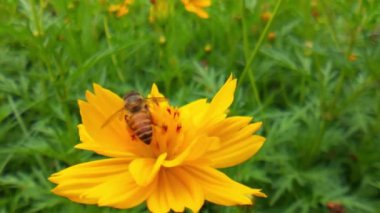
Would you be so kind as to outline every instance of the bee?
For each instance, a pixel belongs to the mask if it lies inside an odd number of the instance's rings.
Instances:
[[[106,120],[102,126],[102,128],[115,118],[116,115],[124,111],[125,113],[124,118],[126,122],[129,127],[138,138],[146,144],[148,145],[151,143],[153,132],[153,123],[151,114],[149,108],[149,101],[153,101],[153,102],[157,103],[161,101],[166,101],[166,99],[162,97],[158,97],[144,98],[140,93],[134,91],[126,93],[124,97],[124,106],[113,114]]]

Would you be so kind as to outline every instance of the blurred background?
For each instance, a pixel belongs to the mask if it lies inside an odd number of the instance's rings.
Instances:
[[[252,116],[258,121],[264,121],[264,128],[258,133],[267,137],[267,141],[257,155],[240,166],[223,170],[232,178],[255,188],[262,188],[269,198],[257,199],[254,207],[224,207],[206,203],[201,212],[380,212],[380,0],[335,1],[319,0],[304,1],[277,0],[263,1],[251,0],[229,1],[213,1],[211,7],[205,8],[210,18],[205,19],[187,11],[180,0],[171,5],[165,5],[165,1],[138,1],[121,8],[123,1],[69,0],[56,1],[42,0],[2,0],[0,5],[0,212],[121,212],[110,208],[101,208],[73,203],[50,192],[54,185],[47,180],[50,174],[68,166],[93,159],[94,153],[73,148],[79,141],[77,127],[80,121],[77,99],[84,99],[85,90],[92,90],[92,83],[96,82],[122,96],[127,90],[135,89],[146,95],[154,81],[174,106],[179,106],[199,98],[211,98],[231,73],[238,78],[239,84],[230,114]],[[146,212],[146,207],[142,205],[126,212]]]

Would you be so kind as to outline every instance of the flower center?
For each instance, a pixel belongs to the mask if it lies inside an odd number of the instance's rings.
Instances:
[[[154,154],[157,157],[163,153],[167,153],[167,159],[169,160],[174,158],[179,155],[183,144],[184,133],[182,125],[180,119],[180,114],[179,110],[171,106],[156,105],[150,108],[153,124],[153,135],[151,147]]]

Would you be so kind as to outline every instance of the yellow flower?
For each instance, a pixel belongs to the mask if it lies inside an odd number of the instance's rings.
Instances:
[[[204,48],[204,51],[208,53],[212,51],[212,47],[211,44],[207,43]]]
[[[269,41],[274,41],[276,38],[276,33],[274,32],[269,32],[268,35],[269,36],[267,36]]]
[[[153,23],[156,21],[164,21],[169,17],[170,17],[173,12],[172,10],[172,6],[173,2],[172,1],[164,0],[160,0],[158,1],[151,1],[151,5],[149,13],[149,20],[152,24]]]
[[[272,15],[272,13],[267,11],[265,13],[264,11],[261,15],[261,17],[262,21],[267,22],[271,19]]]
[[[108,11],[111,13],[116,13],[117,18],[118,17],[121,17],[127,14],[128,14],[129,10],[128,6],[132,4],[135,1],[133,0],[124,0],[124,2],[120,4],[114,4],[109,6]]]
[[[202,8],[206,8],[210,6],[211,6],[211,0],[181,0],[184,5],[186,10],[190,12],[194,13],[200,17],[206,19],[209,17],[208,13]]]
[[[352,53],[347,57],[349,61],[354,62],[357,60],[358,56],[356,54]]]
[[[81,143],[76,148],[93,151],[110,158],[79,164],[65,169],[52,175],[49,180],[57,184],[52,191],[56,194],[80,203],[119,208],[131,208],[140,204],[145,201],[150,212],[182,212],[187,208],[195,212],[199,211],[205,200],[218,204],[227,206],[238,205],[252,205],[252,196],[267,197],[258,189],[254,189],[236,182],[216,169],[234,166],[243,162],[255,154],[264,143],[265,138],[254,134],[261,126],[262,122],[250,123],[252,117],[240,116],[227,117],[226,113],[232,102],[237,80],[230,77],[209,103],[206,99],[200,99],[179,108],[172,107],[167,101],[149,104],[149,109],[154,122],[152,141],[148,146],[135,136],[123,119],[114,119],[104,127],[103,123],[113,114],[124,106],[123,100],[112,92],[94,83],[94,93],[87,91],[86,96],[87,101],[78,100],[83,124],[78,125]],[[149,97],[163,97],[154,84]]]

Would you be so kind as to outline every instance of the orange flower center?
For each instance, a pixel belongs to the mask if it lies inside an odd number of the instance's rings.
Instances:
[[[172,159],[179,155],[182,148],[182,143],[184,135],[183,132],[183,128],[180,119],[180,113],[178,109],[170,106],[155,105],[150,108],[153,124],[153,134],[151,147],[154,154],[157,157],[164,153],[167,153],[167,160]]]

